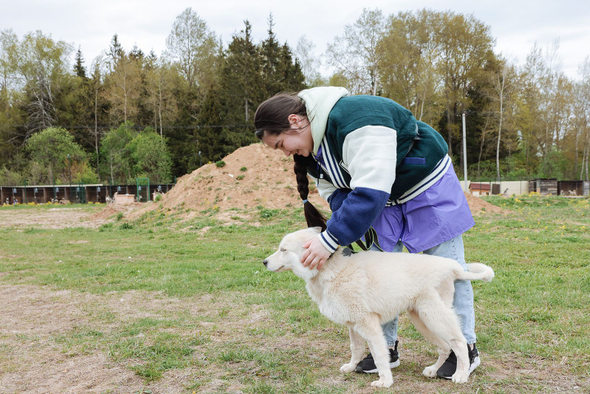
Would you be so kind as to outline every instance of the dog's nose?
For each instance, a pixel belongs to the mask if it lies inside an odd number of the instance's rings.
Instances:
[[[263,263],[266,267],[268,263],[268,260],[265,259],[264,261],[263,259]]]

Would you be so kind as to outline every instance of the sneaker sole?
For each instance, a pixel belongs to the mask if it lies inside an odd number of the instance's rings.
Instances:
[[[475,358],[473,363],[471,364],[469,369],[468,372],[470,374],[479,366],[481,362],[479,356]],[[442,376],[443,379],[451,380],[452,378],[452,376],[448,377],[446,376]]]
[[[371,370],[362,370],[361,368],[357,368],[356,371],[357,372],[362,373],[373,374],[378,373],[378,370],[376,368]],[[400,364],[400,360],[398,360],[394,362],[390,362],[389,367],[390,365],[390,369],[392,369],[398,367]]]

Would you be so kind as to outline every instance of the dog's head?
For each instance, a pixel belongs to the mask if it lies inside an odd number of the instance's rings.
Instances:
[[[268,270],[275,272],[288,271],[292,271],[298,276],[306,280],[310,279],[318,273],[317,269],[310,270],[309,268],[303,266],[301,262],[301,258],[305,250],[303,246],[306,242],[317,236],[321,231],[321,227],[313,227],[291,233],[285,236],[280,243],[278,250],[263,261]]]

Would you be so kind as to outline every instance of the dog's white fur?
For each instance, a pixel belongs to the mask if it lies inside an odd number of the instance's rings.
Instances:
[[[372,382],[372,386],[389,387],[394,383],[389,365],[389,356],[381,325],[391,320],[401,312],[407,310],[411,319],[418,331],[438,347],[439,357],[434,364],[424,369],[423,375],[433,378],[452,350],[457,357],[457,371],[452,377],[453,382],[462,383],[467,381],[469,374],[469,364],[466,340],[461,331],[458,317],[452,308],[455,280],[478,280],[491,281],[494,276],[493,270],[482,263],[467,264],[468,272],[464,271],[459,263],[451,259],[421,254],[373,252],[369,251],[346,255],[340,249],[327,261],[321,270],[305,268],[300,261],[304,251],[303,244],[319,234],[320,228],[309,228],[286,235],[281,242],[278,250],[263,261],[268,270],[277,272],[290,270],[306,281],[306,289],[313,300],[317,303],[322,314],[334,322],[348,327],[351,344],[351,361],[340,368],[341,372],[347,373],[355,370],[365,350],[364,338],[373,356],[379,373],[379,381]]]

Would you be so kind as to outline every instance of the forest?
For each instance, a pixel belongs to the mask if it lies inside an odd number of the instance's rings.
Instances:
[[[146,53],[135,46],[127,52],[115,33],[99,57],[87,62],[81,50],[51,38],[51,34],[37,31],[19,37],[10,29],[0,31],[0,185],[90,183],[127,183],[138,177],[148,177],[154,182],[169,182],[209,162],[216,162],[240,147],[255,142],[253,119],[258,104],[277,93],[327,85],[344,86],[352,93],[389,97],[411,110],[417,118],[432,125],[447,140],[456,171],[463,175],[462,120],[465,116],[469,180],[478,181],[554,178],[561,180],[589,180],[590,132],[590,57],[579,65],[579,78],[569,78],[559,68],[559,41],[549,48],[533,47],[520,67],[496,52],[489,27],[471,15],[429,10],[384,15],[379,9],[366,9],[353,24],[347,25],[320,56],[314,55],[314,43],[303,35],[294,47],[277,39],[272,13],[268,19],[268,35],[260,42],[253,41],[251,24],[247,21],[226,45],[195,11],[188,7],[173,23],[163,54]],[[322,65],[332,70],[329,77],[319,73]]]

